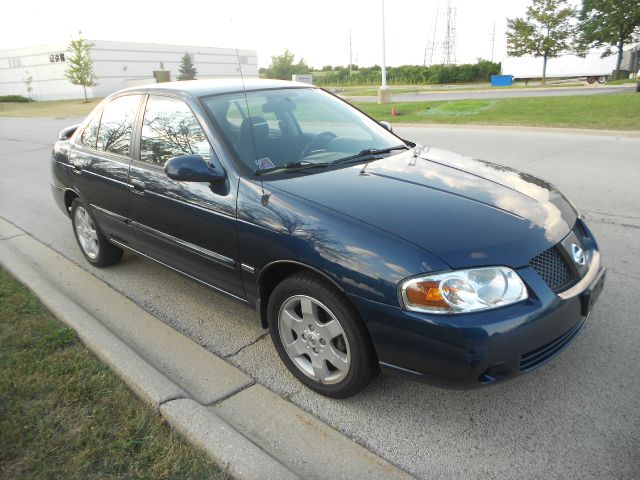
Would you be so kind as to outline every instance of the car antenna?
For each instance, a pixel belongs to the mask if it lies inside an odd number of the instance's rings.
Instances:
[[[255,155],[255,158],[257,158],[257,149],[255,145],[255,140],[253,128],[253,124],[251,120],[251,116],[249,108],[244,79],[242,68],[242,64],[239,53],[239,49],[235,48],[238,65],[238,70],[240,74],[243,90],[246,108],[247,113],[249,120],[249,124],[251,132],[252,143]],[[265,206],[268,201],[269,195],[265,194],[263,183],[260,179],[260,184],[262,192],[262,196],[261,203]]]

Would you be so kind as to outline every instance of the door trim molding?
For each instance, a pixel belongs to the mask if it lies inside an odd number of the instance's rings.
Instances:
[[[233,294],[227,291],[202,280],[179,269],[163,262],[151,256],[141,252],[113,238],[109,240],[118,246],[131,252],[154,262],[186,277],[193,280],[221,293],[247,304],[251,304],[246,299]]]
[[[231,258],[181,239],[134,221],[129,222],[135,228],[137,228],[154,237],[172,244],[175,246],[185,249],[204,258],[212,261],[231,269],[236,269],[236,261]]]

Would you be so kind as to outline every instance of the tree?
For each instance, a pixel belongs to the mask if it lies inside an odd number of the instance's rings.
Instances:
[[[620,70],[624,45],[634,42],[637,38],[640,27],[640,3],[636,0],[584,0],[579,18],[579,31],[578,44],[583,52],[590,48],[601,47],[610,47],[603,53],[603,57],[611,55],[617,51],[616,71]]]
[[[178,81],[187,80],[196,80],[197,70],[193,63],[191,55],[186,51],[181,60],[181,63],[179,69],[179,74],[177,78]]]
[[[22,78],[25,85],[27,92],[29,101],[30,100],[32,100],[31,94],[33,90],[32,84],[33,80],[33,78],[31,74],[27,71],[25,71],[26,77]]]
[[[310,69],[302,57],[297,64],[294,64],[295,58],[294,54],[287,49],[285,49],[284,54],[277,56],[272,56],[271,64],[267,70],[267,77],[279,79],[290,80],[293,74],[309,73]]]
[[[576,11],[564,0],[533,0],[531,5],[527,9],[526,18],[507,19],[507,50],[509,55],[518,57],[529,54],[543,58],[542,84],[546,84],[546,71],[548,59],[557,57],[562,53],[570,50],[574,29],[572,22],[576,15]]]
[[[76,40],[72,40],[67,48],[71,53],[67,58],[69,65],[65,72],[65,76],[73,85],[82,85],[84,92],[85,102],[88,102],[86,87],[98,86],[97,79],[98,79],[93,70],[93,62],[91,58],[90,51],[94,44],[86,42],[81,36]]]

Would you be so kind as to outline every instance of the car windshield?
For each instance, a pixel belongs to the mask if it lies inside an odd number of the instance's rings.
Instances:
[[[357,162],[359,153],[369,153],[361,157],[365,160],[371,159],[371,153],[390,154],[397,153],[399,146],[404,147],[399,139],[377,123],[346,103],[319,89],[311,88],[289,88],[245,92],[219,95],[202,98],[203,102],[228,142],[244,165],[249,171],[261,174],[291,169],[296,170],[305,169],[309,174],[325,170],[320,168],[304,168],[320,165],[335,164],[348,157]]]

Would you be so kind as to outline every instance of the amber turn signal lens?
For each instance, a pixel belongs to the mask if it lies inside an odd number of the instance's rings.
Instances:
[[[449,306],[442,297],[439,287],[440,282],[426,281],[421,282],[416,282],[406,288],[405,293],[407,299],[412,305],[435,308],[448,308]]]

